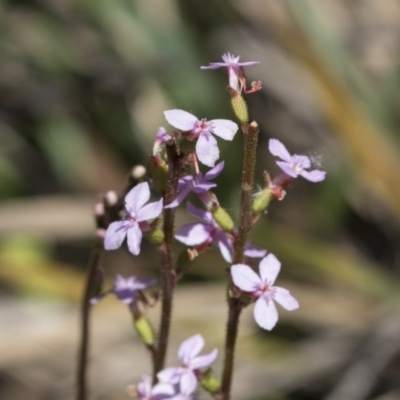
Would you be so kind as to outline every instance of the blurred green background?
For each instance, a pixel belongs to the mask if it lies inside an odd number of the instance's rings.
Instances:
[[[259,331],[247,309],[239,342],[234,399],[267,399],[388,400],[400,398],[400,228],[399,56],[400,44],[400,1],[396,0],[230,0],[18,0],[1,2],[0,13],[0,302],[0,399],[72,399],[78,316],[77,304],[82,292],[85,268],[94,236],[92,206],[107,190],[121,191],[131,166],[146,163],[158,126],[169,128],[163,117],[163,110],[180,107],[201,117],[233,119],[228,96],[226,70],[201,71],[199,66],[218,61],[226,51],[241,56],[241,61],[261,61],[260,65],[246,69],[250,80],[262,80],[263,90],[248,97],[250,116],[261,125],[257,174],[260,185],[265,168],[273,175],[279,170],[267,149],[268,139],[274,137],[285,143],[291,153],[310,155],[315,165],[327,171],[327,179],[319,185],[297,179],[282,202],[274,202],[253,231],[252,241],[276,254],[284,266],[281,279],[299,299],[302,308],[297,313],[282,313],[282,322],[271,334]],[[143,370],[144,350],[134,341],[126,309],[111,300],[95,309],[91,386],[94,399],[126,399],[125,387],[150,370]],[[226,265],[214,249],[197,259],[176,299],[175,343],[200,330],[210,346],[222,346],[225,313],[223,279]],[[222,159],[227,162],[216,191],[222,204],[233,214],[237,214],[242,147],[239,133],[233,143],[219,141]],[[125,250],[106,254],[104,268],[112,280],[116,273],[146,275],[157,272],[158,258],[150,244],[146,243],[140,256],[133,259]],[[182,209],[179,222],[189,219]]]

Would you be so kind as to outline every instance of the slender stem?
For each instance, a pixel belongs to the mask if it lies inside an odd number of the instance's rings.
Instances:
[[[164,237],[164,241],[160,247],[161,265],[162,296],[161,297],[162,302],[161,317],[159,329],[158,345],[154,363],[153,380],[156,381],[156,374],[164,368],[169,338],[173,303],[173,294],[175,283],[175,278],[172,263],[172,248],[173,236],[175,213],[175,209],[164,209],[164,220],[163,225]],[[167,144],[166,147],[169,163],[168,180],[164,196],[164,204],[168,204],[174,200],[177,194],[178,182],[181,166],[181,158],[177,152],[175,144]]]
[[[84,294],[81,305],[81,330],[80,343],[78,355],[77,384],[77,393],[76,400],[87,400],[87,365],[89,346],[89,333],[90,303],[90,299],[94,291],[94,288],[96,284],[96,275],[100,263],[102,251],[100,247],[96,246],[93,249],[90,257]]]
[[[247,239],[252,226],[251,219],[252,192],[254,184],[254,176],[258,135],[259,130],[257,123],[253,122],[249,125],[243,125],[242,128],[244,135],[244,154],[243,169],[241,187],[240,210],[240,223],[237,237],[235,243],[235,247],[234,264],[244,262],[244,252]],[[229,400],[233,375],[234,357],[240,317],[243,307],[240,299],[230,297],[228,301],[228,316],[225,347],[225,355],[223,372],[222,377],[221,392],[223,400]],[[228,293],[231,287],[232,283],[231,278],[228,284]]]

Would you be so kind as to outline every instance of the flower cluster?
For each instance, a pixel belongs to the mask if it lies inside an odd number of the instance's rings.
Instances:
[[[278,322],[277,303],[289,312],[297,309],[300,305],[287,289],[274,285],[282,265],[275,255],[252,244],[248,239],[250,230],[267,208],[271,199],[283,199],[286,187],[300,176],[311,182],[319,182],[325,179],[325,171],[313,169],[310,158],[305,155],[291,155],[283,144],[277,139],[269,139],[269,150],[272,155],[281,158],[276,163],[281,170],[273,179],[264,171],[265,184],[258,194],[251,194],[254,182],[244,181],[254,174],[255,149],[244,169],[252,164],[253,171],[243,174],[240,215],[241,221],[237,228],[226,210],[221,207],[216,195],[210,191],[218,185],[215,181],[221,174],[225,165],[224,160],[218,163],[220,152],[215,136],[231,142],[239,129],[238,123],[225,119],[198,119],[195,115],[180,109],[164,111],[165,120],[175,129],[170,133],[163,127],[158,128],[149,165],[149,172],[143,167],[131,174],[123,206],[115,192],[109,192],[95,210],[100,238],[104,237],[104,249],[113,250],[120,248],[126,237],[129,251],[135,256],[140,254],[143,235],[157,244],[161,255],[161,289],[163,306],[170,302],[162,311],[160,330],[157,340],[150,322],[144,315],[142,306],[148,303],[143,291],[156,284],[156,280],[117,276],[111,289],[91,299],[92,306],[111,293],[130,308],[138,335],[152,355],[155,385],[149,375],[144,375],[141,382],[134,387],[138,400],[194,400],[199,383],[217,398],[223,398],[229,391],[229,387],[219,389],[218,385],[207,387],[206,380],[211,371],[209,367],[218,356],[217,348],[204,355],[200,354],[205,344],[202,336],[198,333],[184,341],[178,350],[179,366],[164,368],[172,306],[172,291],[184,270],[179,263],[189,264],[192,259],[210,247],[216,247],[229,267],[229,311],[240,313],[242,309],[254,303],[254,319],[261,328],[271,331]],[[244,67],[255,65],[259,62],[239,62],[239,58],[227,53],[222,56],[223,61],[200,67],[206,69],[227,68],[229,83],[228,91],[238,108],[242,107],[246,112],[240,115],[233,106],[234,111],[244,133],[245,140],[251,134],[258,135],[258,124],[247,122],[247,107],[241,94],[254,92],[261,89],[261,82],[252,82],[252,90],[247,90]],[[187,211],[199,221],[187,223],[174,230],[174,209],[182,204],[189,196],[196,197],[201,206],[196,206],[187,200]],[[174,238],[187,247],[177,262],[177,266],[173,268],[172,243]],[[150,203],[151,189],[158,190],[163,196],[156,201]],[[251,268],[255,258],[261,259],[259,263],[259,275]],[[199,162],[210,168],[202,173]],[[163,217],[163,229],[159,227]],[[238,334],[235,326],[232,334]]]
[[[139,400],[191,400],[197,388],[198,383],[202,376],[202,369],[211,365],[216,359],[219,351],[215,349],[204,355],[199,355],[205,344],[203,337],[199,333],[183,341],[178,350],[178,357],[181,362],[180,366],[165,368],[157,374],[158,383],[152,387],[150,377],[146,376],[142,377],[142,382],[137,385],[137,392]]]

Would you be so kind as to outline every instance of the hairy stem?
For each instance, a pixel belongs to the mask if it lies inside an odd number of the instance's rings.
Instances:
[[[173,294],[175,283],[175,277],[172,262],[172,248],[175,213],[175,209],[164,209],[163,220],[164,242],[160,245],[161,267],[161,278],[162,292],[161,299],[162,303],[161,310],[161,317],[159,329],[157,350],[154,363],[153,380],[156,381],[156,374],[164,368],[169,338],[173,303]],[[175,199],[177,194],[178,182],[181,166],[181,158],[177,151],[175,143],[166,145],[169,166],[168,175],[168,179],[164,195],[164,204],[167,205]]]
[[[99,246],[95,246],[93,249],[90,257],[84,294],[81,305],[81,328],[80,343],[78,355],[77,384],[77,393],[76,400],[87,400],[87,363],[89,347],[89,322],[91,305],[90,307],[90,299],[94,291],[96,283],[96,276],[101,258],[102,251]]]
[[[251,220],[252,192],[254,184],[254,176],[258,135],[259,130],[256,122],[252,122],[251,124],[242,126],[244,137],[244,154],[243,169],[241,185],[240,210],[240,221],[238,233],[235,244],[234,264],[243,263],[245,246],[251,229],[252,224]],[[229,297],[228,304],[228,316],[225,346],[225,357],[222,377],[221,392],[223,400],[230,400],[230,395],[234,364],[234,358],[240,315],[243,308],[239,298]],[[228,297],[232,284],[231,279],[228,284]]]

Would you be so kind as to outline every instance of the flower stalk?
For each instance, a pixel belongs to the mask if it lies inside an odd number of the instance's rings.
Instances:
[[[77,393],[76,400],[87,400],[87,362],[88,358],[90,334],[89,327],[90,311],[91,309],[90,300],[97,286],[97,276],[101,259],[102,249],[99,245],[95,245],[90,258],[84,294],[81,305],[81,325],[80,344],[78,354],[77,383]]]
[[[175,276],[172,261],[172,247],[174,228],[175,208],[164,208],[163,215],[163,223],[164,241],[159,247],[161,262],[161,283],[162,291],[161,298],[162,304],[157,346],[154,362],[153,381],[157,379],[156,374],[164,368],[169,338],[173,303],[173,295],[175,283]],[[168,170],[168,178],[165,190],[163,194],[164,202],[167,205],[173,201],[177,195],[179,174],[180,176],[182,156],[178,153],[175,142],[167,142],[166,147],[169,167]]]
[[[241,185],[240,210],[240,221],[238,233],[234,247],[234,264],[239,263],[243,263],[245,247],[252,225],[252,193],[254,185],[254,177],[258,136],[259,130],[258,125],[254,120],[251,124],[242,124],[242,129],[244,136],[244,154],[243,169]],[[222,379],[221,392],[223,396],[223,400],[230,400],[230,395],[234,364],[234,357],[240,317],[243,306],[239,298],[229,297],[228,302],[228,318],[225,345],[225,355]],[[232,285],[231,279],[228,284],[228,294]]]

